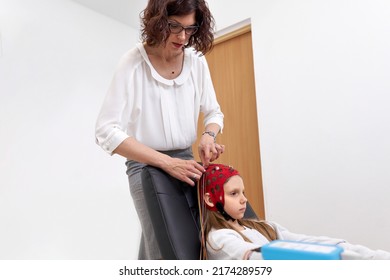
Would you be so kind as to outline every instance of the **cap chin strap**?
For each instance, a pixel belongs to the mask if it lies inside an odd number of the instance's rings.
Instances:
[[[235,221],[235,219],[234,219],[226,212],[225,211],[223,206],[221,202],[217,202],[216,205],[216,207],[219,213],[224,217],[226,221],[233,220],[231,221]]]

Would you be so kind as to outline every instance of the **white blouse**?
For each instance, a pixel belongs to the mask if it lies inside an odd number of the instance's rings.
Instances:
[[[133,137],[140,142],[156,150],[164,151],[178,149],[184,149],[189,147],[196,141],[198,119],[200,112],[204,112],[204,126],[214,122],[223,128],[223,114],[217,101],[208,66],[205,57],[196,52],[193,48],[186,48],[184,52],[184,59],[182,72],[177,78],[170,80],[166,79],[159,75],[152,65],[141,42],[136,47],[130,50],[121,58],[118,66],[104,101],[96,123],[96,141],[104,150],[110,154],[128,137]]]

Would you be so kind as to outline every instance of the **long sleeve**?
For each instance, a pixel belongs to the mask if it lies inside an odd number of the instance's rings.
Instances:
[[[97,120],[95,129],[96,143],[101,146],[103,150],[110,154],[128,137],[127,130],[128,120],[127,118],[130,114],[128,105],[133,103],[134,92],[131,92],[133,87],[128,86],[130,77],[134,74],[129,66],[128,59],[129,61],[135,51],[132,51],[123,56],[117,68],[110,85]]]
[[[269,241],[257,231],[250,229],[246,229],[245,232],[246,237],[253,241],[253,243],[245,241],[240,234],[233,230],[229,229],[221,229],[219,230],[215,230],[210,232],[207,239],[207,249],[208,255],[210,259],[219,259],[242,260],[246,256],[247,252],[259,248]],[[250,259],[262,259],[261,253],[253,252]]]
[[[373,250],[364,246],[356,244],[351,244],[346,242],[344,243],[339,244],[344,250],[344,251],[341,255],[343,260],[344,259],[349,259],[370,260],[390,260],[390,252],[389,252],[382,250]]]
[[[312,236],[303,234],[293,233],[288,230],[280,225],[273,222],[269,224],[271,224],[277,232],[277,238],[283,240],[306,242],[319,243],[323,244],[338,245],[344,249],[343,253],[341,254],[341,258],[346,260],[349,259],[355,259],[366,260],[375,259],[390,260],[390,252],[385,251],[381,250],[373,250],[364,246],[356,244],[349,244],[345,239],[332,238],[325,236]]]
[[[332,238],[325,236],[313,236],[299,233],[295,233],[291,232],[287,229],[279,224],[274,222],[269,222],[269,223],[275,230],[277,234],[277,239],[303,242],[316,243],[320,243],[324,244],[335,245],[346,242],[346,241],[342,239]]]
[[[204,57],[200,57],[199,59],[203,67],[199,69],[202,71],[199,75],[203,78],[199,80],[203,82],[200,84],[201,89],[201,93],[200,108],[204,115],[204,127],[211,123],[217,123],[220,127],[222,133],[223,127],[223,122],[224,116],[221,110],[217,100],[215,92],[210,73],[206,59]]]

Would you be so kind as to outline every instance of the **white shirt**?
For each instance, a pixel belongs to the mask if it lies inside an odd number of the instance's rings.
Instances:
[[[197,135],[197,128],[199,113],[204,112],[204,126],[214,122],[223,128],[223,115],[217,101],[208,66],[205,57],[196,52],[193,48],[185,48],[184,53],[184,59],[182,72],[178,77],[172,80],[166,79],[159,75],[152,65],[141,42],[136,47],[128,51],[121,59],[118,66],[104,101],[96,123],[96,142],[107,152],[111,154],[128,136],[133,137],[140,142],[156,150],[163,151],[188,148],[195,142]]]
[[[253,229],[246,228],[242,233],[253,242],[248,242],[243,239],[241,235],[234,230],[230,229],[225,229],[213,230],[209,232],[206,245],[209,259],[219,260],[228,259],[232,260],[237,259],[243,259],[247,251],[259,248],[269,242],[261,233]],[[337,245],[343,248],[344,251],[341,255],[342,259],[361,259],[365,260],[374,259],[390,259],[390,253],[382,250],[373,250],[361,245],[351,244],[342,239],[332,238],[324,236],[311,236],[303,234],[293,233],[278,224],[273,222],[268,222],[275,230],[277,235],[277,239],[294,241],[318,243],[323,244]],[[261,253],[257,252],[253,252],[250,257],[250,259],[263,259]]]

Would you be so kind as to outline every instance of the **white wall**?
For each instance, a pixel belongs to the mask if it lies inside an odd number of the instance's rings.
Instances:
[[[390,2],[386,0],[370,0],[290,1],[286,0],[258,1],[241,0],[238,6],[236,0],[210,0],[209,4],[220,30],[249,18],[252,23],[261,153],[267,218],[278,222],[295,232],[344,238],[353,243],[359,243],[375,249],[389,249],[390,219],[386,216],[390,211],[390,174],[388,170],[390,165],[390,109]]]
[[[121,55],[138,41],[138,31],[67,0],[0,0],[0,28],[2,48],[0,61],[0,259],[136,259],[139,240],[139,225],[129,192],[124,160],[116,156],[111,157],[94,143],[94,127],[96,118],[116,65]]]

